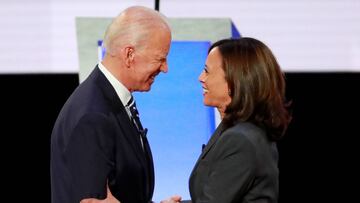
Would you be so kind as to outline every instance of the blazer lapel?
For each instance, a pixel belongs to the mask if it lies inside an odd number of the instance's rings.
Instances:
[[[202,159],[203,159],[213,146],[219,138],[225,129],[225,127],[223,123],[221,122],[211,137],[204,149],[203,149],[201,154],[196,163],[194,167],[190,177],[192,176],[198,165],[201,160]]]
[[[210,139],[208,143],[203,150],[201,155],[200,158],[204,158],[206,155],[217,141],[225,129],[225,127],[223,123],[220,123],[218,127]]]

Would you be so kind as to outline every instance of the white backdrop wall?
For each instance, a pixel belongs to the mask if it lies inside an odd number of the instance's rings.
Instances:
[[[195,0],[191,1],[177,0],[161,0],[160,5],[160,11],[169,17],[228,17],[232,19],[242,35],[258,38],[267,44],[274,51],[284,71],[360,71],[360,0],[303,0],[299,1],[279,0]],[[76,36],[75,17],[113,17],[126,7],[133,5],[141,5],[154,8],[154,0],[38,0],[34,1],[20,0],[0,0],[0,35],[2,51],[0,55],[0,73],[77,73],[79,69]]]

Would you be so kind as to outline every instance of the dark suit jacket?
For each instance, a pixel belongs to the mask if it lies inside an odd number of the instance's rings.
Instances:
[[[57,119],[51,136],[51,175],[52,203],[77,203],[84,198],[105,198],[107,181],[113,195],[123,203],[146,203],[151,200],[154,187],[154,174],[153,163],[150,149],[146,138],[144,142],[145,150],[142,149],[138,131],[130,120],[124,106],[109,82],[97,66],[90,75],[73,93],[66,102]]]
[[[191,198],[193,203],[277,203],[278,195],[278,154],[276,144],[268,140],[264,130],[250,123],[240,123],[228,129],[224,129],[224,125],[220,124],[201,154],[191,174],[189,183]]]

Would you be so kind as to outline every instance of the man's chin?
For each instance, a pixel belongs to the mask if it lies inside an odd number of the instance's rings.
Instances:
[[[141,88],[141,89],[137,91],[141,92],[147,92],[151,90],[151,86],[149,84],[149,86]]]

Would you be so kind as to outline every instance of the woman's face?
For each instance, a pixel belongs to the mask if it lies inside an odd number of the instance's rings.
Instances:
[[[204,105],[216,107],[219,109],[225,110],[226,106],[232,101],[229,95],[229,90],[228,85],[225,79],[225,73],[222,67],[222,57],[217,47],[214,47],[210,52],[207,58],[204,70],[199,76],[199,80],[202,86],[204,99],[203,98]]]

